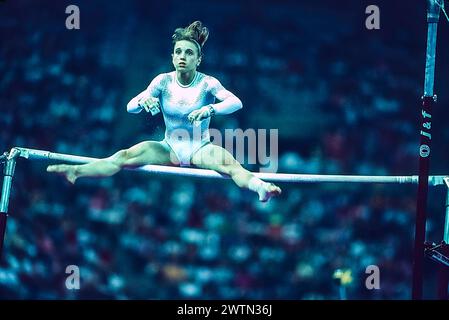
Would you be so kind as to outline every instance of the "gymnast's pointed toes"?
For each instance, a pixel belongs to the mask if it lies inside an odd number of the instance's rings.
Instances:
[[[281,194],[282,192],[281,188],[276,185],[272,183],[271,183],[268,189],[268,190],[271,194],[273,196],[277,196]]]
[[[50,165],[49,167],[48,165],[46,171],[49,172],[60,172],[60,170],[59,165]]]
[[[70,175],[66,177],[67,180],[73,185],[74,185],[77,179],[77,177],[73,175]]]
[[[265,188],[264,192],[259,195],[259,200],[262,202],[266,202],[270,200],[273,197],[279,196],[282,192],[281,188],[272,183],[266,185],[266,190]]]

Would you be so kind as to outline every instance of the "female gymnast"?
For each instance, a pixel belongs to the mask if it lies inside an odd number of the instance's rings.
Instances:
[[[241,166],[227,150],[210,142],[209,127],[211,117],[215,115],[224,115],[232,113],[242,108],[242,103],[234,94],[224,88],[216,78],[197,71],[202,59],[202,48],[209,35],[209,31],[200,21],[196,21],[185,28],[177,28],[172,37],[174,47],[172,55],[172,62],[176,71],[160,74],[154,78],[146,89],[131,100],[127,105],[127,111],[131,113],[138,113],[144,110],[154,115],[161,110],[166,128],[164,141],[144,141],[127,149],[121,150],[107,158],[100,159],[90,163],[81,165],[68,165],[64,164],[47,166],[47,171],[63,174],[70,183],[74,184],[77,178],[89,176],[94,177],[102,177],[114,175],[123,168],[133,168],[149,164],[186,166],[192,164],[198,168],[214,170],[230,176],[239,187],[246,188],[258,193],[259,200],[264,202],[281,193],[281,189],[277,186],[263,181]]]

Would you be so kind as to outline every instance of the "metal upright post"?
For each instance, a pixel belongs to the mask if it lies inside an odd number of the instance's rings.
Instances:
[[[448,266],[444,264],[440,264],[439,267],[438,279],[438,283],[437,290],[438,298],[442,300],[448,300],[449,271]],[[442,250],[442,255],[449,258],[449,251],[448,247],[449,241],[449,177],[444,179],[447,188],[446,193],[445,210],[445,214],[444,233],[442,245],[441,244]]]
[[[413,273],[412,296],[413,300],[422,299],[423,293],[423,272],[426,225],[426,218],[429,170],[430,165],[431,143],[431,129],[432,107],[436,100],[434,92],[435,53],[437,34],[437,26],[439,18],[440,4],[435,0],[427,0],[428,5],[427,16],[428,27],[426,57],[425,75],[424,92],[421,113],[420,142],[419,155],[419,174],[416,213],[415,238],[413,262]]]
[[[7,218],[8,208],[12,183],[12,179],[15,171],[16,159],[19,155],[20,151],[16,149],[12,149],[9,154],[4,154],[1,158],[2,162],[4,162],[3,175],[3,183],[1,196],[0,201],[0,257],[1,259],[3,246],[5,235]]]

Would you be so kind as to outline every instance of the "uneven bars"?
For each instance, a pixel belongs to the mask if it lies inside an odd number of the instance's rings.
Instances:
[[[310,183],[370,183],[393,184],[418,184],[418,175],[406,176],[378,176],[356,175],[329,175],[307,174],[268,173],[254,172],[254,175],[260,178],[268,181],[285,182]],[[176,167],[157,165],[146,165],[131,170],[142,171],[152,173],[169,175],[186,176],[208,178],[221,178],[228,179],[229,177],[212,170],[183,167]],[[96,158],[57,153],[41,150],[17,147],[11,149],[19,152],[19,156],[31,160],[51,160],[82,164],[91,162],[100,159]],[[444,184],[445,175],[438,175],[434,176],[429,176],[429,184],[435,186]]]

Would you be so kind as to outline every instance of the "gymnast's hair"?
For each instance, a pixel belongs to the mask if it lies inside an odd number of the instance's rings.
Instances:
[[[174,44],[179,41],[183,40],[187,40],[192,42],[196,44],[198,51],[199,56],[203,55],[202,54],[202,48],[207,40],[209,35],[209,31],[207,27],[203,26],[202,22],[198,21],[195,21],[188,26],[184,28],[177,28],[174,33],[172,37],[173,43]]]

